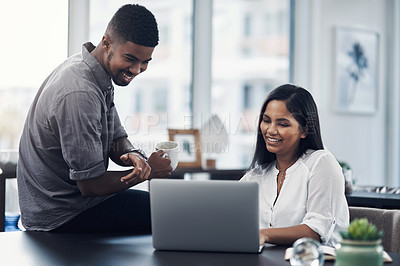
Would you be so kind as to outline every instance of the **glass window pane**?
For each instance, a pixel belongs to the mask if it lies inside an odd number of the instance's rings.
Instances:
[[[146,1],[134,1],[144,6],[154,14],[158,24],[160,41],[153,54],[153,59],[150,63],[148,69],[137,77],[126,87],[115,87],[115,102],[123,125],[127,131],[131,142],[148,152],[153,151],[155,143],[169,138],[167,128],[183,128],[190,124],[191,111],[190,106],[190,91],[192,58],[191,54],[192,48],[192,1],[184,0],[158,0]],[[90,4],[90,39],[95,46],[99,43],[108,23],[112,16],[122,5],[130,3],[132,1],[112,0],[92,0]]]
[[[235,168],[248,167],[254,149],[256,129],[259,110],[269,91],[278,85],[289,82],[290,22],[290,0],[275,1],[265,0],[213,0],[213,42],[212,75],[212,113],[218,115],[225,126],[229,137],[229,148],[222,151],[223,155],[218,157],[217,167]]]
[[[29,0],[20,0],[16,1],[5,1],[0,10],[0,21],[3,39],[0,46],[2,51],[2,64],[0,64],[1,81],[0,86],[0,149],[14,149],[18,147],[20,137],[27,112],[32,101],[41,84],[56,66],[66,59],[67,55],[68,35],[68,1],[40,0],[33,1]]]

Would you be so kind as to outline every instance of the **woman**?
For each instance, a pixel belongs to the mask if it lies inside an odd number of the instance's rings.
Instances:
[[[313,238],[327,245],[333,246],[338,236],[337,232],[346,229],[349,223],[349,213],[344,191],[344,178],[337,160],[329,151],[324,150],[321,137],[317,107],[310,93],[304,89],[291,84],[286,84],[277,88],[270,93],[262,106],[258,126],[256,148],[250,169],[240,181],[251,181],[259,183],[260,229],[260,243],[265,242],[284,245],[291,244],[296,240],[303,237]]]

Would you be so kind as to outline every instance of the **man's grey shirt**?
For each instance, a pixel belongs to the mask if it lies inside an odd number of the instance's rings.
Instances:
[[[85,43],[82,48],[82,53],[72,56],[54,70],[41,86],[30,108],[24,127],[20,142],[17,175],[20,207],[23,226],[28,230],[41,230],[46,231],[54,229],[67,222],[83,211],[94,206],[109,197],[82,197],[75,181],[99,177],[106,172],[108,165],[109,152],[113,141],[127,135],[120,122],[113,100],[114,89],[110,77],[95,58],[90,53],[95,47],[90,43]]]

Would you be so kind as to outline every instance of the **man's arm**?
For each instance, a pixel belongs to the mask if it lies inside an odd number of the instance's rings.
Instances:
[[[170,160],[167,158],[163,158],[164,152],[160,150],[151,154],[149,158],[148,165],[141,157],[141,156],[135,153],[124,154],[128,161],[132,161],[136,165],[133,170],[121,171],[108,171],[100,177],[90,179],[77,181],[77,184],[83,196],[102,196],[117,193],[135,185],[151,178],[164,178],[170,175],[172,168],[170,165]]]
[[[98,177],[85,180],[80,180],[76,182],[83,196],[102,196],[117,193],[144,181],[149,179],[151,168],[147,162],[146,163],[147,158],[139,152],[132,152],[135,148],[125,136],[114,141],[110,151],[110,158],[116,163],[122,166],[134,166],[134,168],[126,171],[109,171]]]
[[[148,165],[141,157],[135,153],[130,153],[125,155],[129,161],[136,161],[135,168],[127,171],[108,171],[100,177],[82,180],[77,181],[78,188],[83,196],[103,196],[117,193],[135,185],[151,178],[161,178],[169,176],[172,170],[169,158],[162,158],[164,151],[158,151],[151,154]],[[141,167],[137,165],[140,164],[145,165]],[[149,164],[154,168],[152,169]]]
[[[85,180],[81,180],[77,181],[78,187],[82,195],[86,197],[103,196],[117,193],[135,185],[143,181],[140,177],[134,174],[132,170],[128,170],[126,171],[111,171],[107,172],[101,176]],[[125,177],[131,178],[131,182],[122,182],[121,179]]]
[[[143,158],[146,162],[151,168],[150,175],[149,179],[155,177],[160,178],[167,177],[172,173],[172,168],[170,165],[171,162],[169,158],[164,156],[165,152],[161,150],[154,152],[147,158],[143,151],[139,149],[135,149],[131,143],[126,137],[122,137],[113,142],[113,147],[110,153],[110,158],[116,163],[122,166],[135,166],[135,164],[132,156],[135,155],[140,158]],[[124,178],[121,180],[125,181],[129,180],[129,178]]]
[[[133,149],[133,145],[125,137],[119,139],[114,142],[114,146],[111,150],[110,157],[115,162],[125,166],[134,166],[134,169],[123,171],[108,171],[101,176],[90,179],[77,181],[77,184],[83,196],[102,196],[117,193],[135,185],[151,178],[158,177],[160,178],[169,176],[172,170],[169,158],[162,158],[165,152],[159,151],[152,153],[147,162],[145,156],[137,152],[128,152]]]
[[[127,138],[128,137],[121,137],[113,142],[113,144],[110,150],[110,157],[113,162],[121,166],[132,166],[131,162],[122,161],[121,158],[122,155],[133,151],[139,155],[143,157],[143,159],[147,160],[147,158],[145,154],[140,150],[135,148]]]

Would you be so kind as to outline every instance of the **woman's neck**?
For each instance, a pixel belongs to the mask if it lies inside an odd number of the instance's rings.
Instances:
[[[277,156],[276,168],[280,171],[285,171],[297,161],[297,158],[292,158],[294,157],[287,159],[289,158],[280,158]]]

